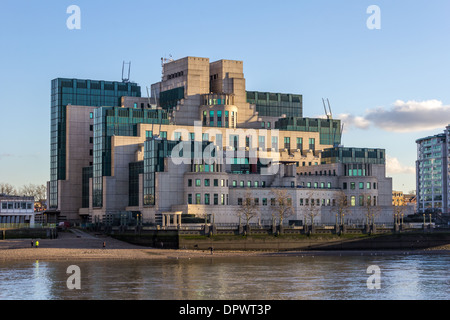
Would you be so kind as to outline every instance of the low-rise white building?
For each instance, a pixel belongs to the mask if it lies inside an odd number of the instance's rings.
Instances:
[[[18,196],[0,194],[0,224],[27,224],[34,225],[35,216],[34,209],[34,197]]]

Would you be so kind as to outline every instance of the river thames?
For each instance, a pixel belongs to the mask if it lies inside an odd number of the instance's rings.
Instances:
[[[446,300],[450,299],[450,255],[384,255],[373,253],[366,253],[362,255],[294,255],[262,257],[222,257],[136,261],[131,260],[121,261],[100,260],[80,261],[0,261],[0,299],[5,300],[168,300]],[[69,266],[77,266],[79,271],[79,289],[68,289],[68,279],[72,275]],[[379,274],[371,273],[370,266],[378,268]],[[378,283],[378,287],[370,287],[369,283]],[[377,279],[372,281],[375,274]]]

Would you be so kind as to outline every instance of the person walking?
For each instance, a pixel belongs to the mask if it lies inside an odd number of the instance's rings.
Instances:
[[[35,241],[37,242],[35,244],[37,249],[39,246],[39,241]]]

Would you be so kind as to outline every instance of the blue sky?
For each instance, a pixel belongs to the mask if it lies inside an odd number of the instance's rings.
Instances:
[[[322,98],[329,98],[335,118],[342,117],[345,123],[344,145],[354,147],[371,147],[386,148],[389,159],[388,175],[392,177],[394,189],[405,191],[415,189],[414,165],[416,158],[415,139],[442,132],[450,120],[450,4],[449,0],[417,1],[312,0],[296,1],[137,1],[75,0],[67,1],[3,0],[0,12],[1,69],[0,78],[0,181],[19,186],[30,183],[45,183],[49,178],[50,80],[57,77],[121,80],[122,61],[131,61],[131,79],[145,88],[161,78],[160,58],[170,54],[176,59],[188,56],[208,57],[212,61],[223,59],[243,60],[247,90],[299,93],[304,95],[304,116],[323,116]],[[365,12],[370,5],[377,5],[381,10],[381,30],[369,30],[365,22],[371,15]],[[66,11],[70,5],[78,5],[81,11],[81,30],[68,30],[66,22],[70,15]]]

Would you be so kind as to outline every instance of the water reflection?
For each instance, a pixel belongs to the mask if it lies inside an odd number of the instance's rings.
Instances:
[[[144,300],[142,299],[197,300],[209,299],[214,300],[230,299],[235,300],[323,299],[332,300],[355,299],[430,299],[434,300],[450,298],[450,275],[448,274],[449,256],[389,256],[383,257],[361,256],[347,256],[343,257],[329,256],[298,256],[300,257],[234,258],[215,258],[185,260],[109,261],[46,262],[42,261],[14,263],[10,262],[0,262],[0,299],[106,299],[110,300],[125,299]],[[66,283],[69,275],[65,272],[72,263],[81,268],[81,290],[68,290]],[[371,265],[378,265],[381,270],[381,290],[368,290],[366,283],[368,276],[366,269]]]

